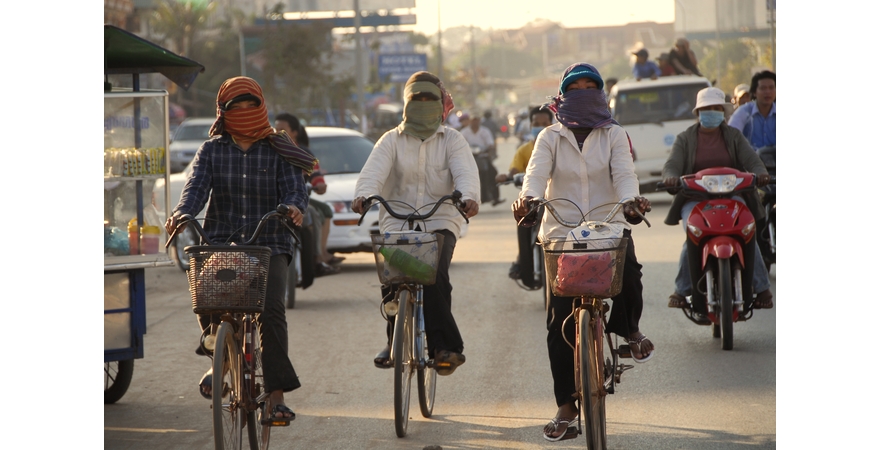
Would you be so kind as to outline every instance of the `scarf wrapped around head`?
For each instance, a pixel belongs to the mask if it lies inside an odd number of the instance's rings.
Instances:
[[[255,80],[247,77],[235,77],[227,80],[220,87],[217,97],[217,117],[208,135],[213,136],[227,134],[237,141],[255,141],[261,139],[268,138],[271,146],[287,162],[302,169],[307,175],[312,173],[318,160],[310,153],[296,145],[285,132],[280,133],[270,126],[261,87]],[[239,108],[227,110],[233,101],[254,100],[258,103],[257,107],[251,108]]]
[[[407,81],[404,88],[404,96],[405,102],[401,129],[404,133],[412,135],[423,140],[428,138],[438,129],[454,106],[451,95],[447,92],[439,78],[428,72],[421,71],[414,74]],[[412,101],[413,95],[427,94],[436,100],[430,101]]]
[[[552,98],[548,108],[554,112],[558,121],[568,128],[603,128],[608,127],[612,124],[618,124],[613,118],[607,104],[607,99],[603,90],[604,82],[594,66],[584,63],[577,63],[566,69],[561,78],[558,95]],[[597,82],[598,89],[579,89],[570,91],[566,93],[565,89],[572,83],[581,78],[589,78]]]

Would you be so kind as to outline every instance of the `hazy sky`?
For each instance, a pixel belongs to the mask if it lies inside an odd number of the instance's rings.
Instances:
[[[582,27],[620,25],[631,22],[654,21],[660,23],[674,22],[675,0],[559,0],[555,1],[537,0],[416,0],[415,12],[417,23],[413,28],[417,31],[429,35],[437,32],[438,24],[438,2],[441,2],[439,13],[440,25],[443,29],[470,24],[481,27],[501,29],[518,28],[535,19],[542,18],[561,23],[567,27]]]

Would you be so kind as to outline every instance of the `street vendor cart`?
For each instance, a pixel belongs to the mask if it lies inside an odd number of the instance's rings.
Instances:
[[[204,67],[196,62],[180,56],[126,31],[110,25],[104,25],[104,329],[105,403],[114,403],[124,395],[132,378],[135,360],[144,357],[143,339],[146,329],[145,269],[174,264],[163,247],[167,237],[163,225],[170,208],[168,145],[169,141],[169,104],[167,91],[140,89],[140,74],[160,73],[182,88],[187,90]],[[157,211],[153,197],[155,184],[164,179],[164,211]],[[111,86],[108,75],[131,75],[130,86]]]

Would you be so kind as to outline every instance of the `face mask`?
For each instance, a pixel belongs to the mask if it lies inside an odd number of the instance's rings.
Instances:
[[[531,128],[531,132],[532,140],[536,140],[538,135],[544,128],[545,127],[533,127]]]
[[[404,109],[403,132],[414,136],[424,140],[430,137],[438,128],[441,122],[442,106],[440,101],[410,101],[405,104]]]
[[[720,111],[709,110],[707,111],[699,111],[699,118],[701,126],[708,128],[715,128],[719,126],[724,120],[724,112]]]

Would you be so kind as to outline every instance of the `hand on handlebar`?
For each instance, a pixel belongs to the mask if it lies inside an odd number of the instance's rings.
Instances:
[[[671,187],[678,186],[680,182],[680,178],[678,177],[668,177],[663,180],[663,184],[668,187]]]
[[[624,206],[624,213],[631,217],[639,217],[645,213],[651,211],[651,203],[647,198],[643,197],[635,197],[634,202],[628,204]],[[633,208],[634,204],[638,209],[638,214]]]
[[[761,175],[757,175],[757,179],[756,183],[758,187],[762,187],[765,186],[770,183],[772,177],[768,174],[759,174]]]
[[[351,210],[356,213],[359,214],[363,214],[366,208],[364,207],[363,203],[365,199],[365,197],[361,196],[359,196],[352,201],[351,206]]]
[[[469,199],[467,200],[463,200],[461,209],[465,214],[468,219],[478,214],[479,210],[479,204],[473,200]]]
[[[517,217],[522,217],[527,215],[531,211],[532,207],[529,202],[534,197],[528,196],[526,197],[518,198],[511,206],[512,210]]]

